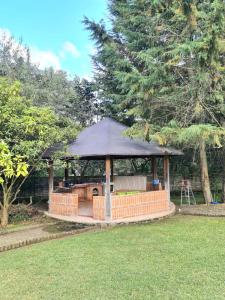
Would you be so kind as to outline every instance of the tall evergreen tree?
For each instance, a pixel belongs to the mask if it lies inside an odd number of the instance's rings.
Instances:
[[[97,70],[96,78],[103,95],[107,99],[112,99],[112,106],[116,106],[119,111],[123,114],[131,116],[148,124],[155,124],[163,127],[172,120],[179,122],[180,126],[187,127],[193,124],[205,124],[210,123],[221,127],[224,117],[224,108],[225,82],[224,78],[225,66],[225,22],[224,18],[225,4],[223,0],[206,0],[202,1],[192,0],[171,0],[167,1],[155,0],[119,0],[110,0],[109,5],[111,27],[108,31],[103,22],[98,24],[87,19],[83,21],[91,32],[93,38],[96,42],[98,53],[93,59]],[[206,175],[201,179],[206,202],[211,201],[211,195],[207,169],[206,150],[204,138],[199,143],[201,173]]]

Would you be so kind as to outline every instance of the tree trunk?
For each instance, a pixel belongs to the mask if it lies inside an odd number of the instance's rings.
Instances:
[[[10,207],[11,194],[9,190],[5,187],[3,194],[3,201],[1,207],[1,225],[2,227],[6,227],[8,224],[9,207]]]
[[[8,206],[3,206],[1,210],[1,225],[2,227],[6,227],[8,224]]]
[[[225,203],[225,149],[223,149],[223,160],[222,158],[223,164],[222,179],[222,197],[221,197],[223,202]]]
[[[223,147],[222,154],[223,157],[222,158],[223,169],[222,172],[222,193],[221,198],[223,203],[224,202],[225,204],[225,147]],[[223,128],[225,128],[225,120],[222,118],[220,121]]]
[[[210,186],[210,184],[208,172],[208,166],[206,152],[205,146],[205,142],[203,141],[200,142],[199,152],[200,160],[201,178],[202,189],[206,205],[207,204],[209,204],[212,200],[212,196]]]
[[[224,204],[225,202],[225,173],[224,175],[225,171],[224,169],[223,173],[222,184],[222,192],[221,199]]]

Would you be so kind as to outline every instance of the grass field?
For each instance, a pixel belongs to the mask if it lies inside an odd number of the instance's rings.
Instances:
[[[225,218],[216,218],[181,216],[175,216],[171,218],[153,223],[115,227],[107,230],[89,233],[59,240],[50,241],[6,252],[0,254],[0,299],[4,300],[11,299],[39,299],[88,299],[92,300],[103,299],[213,299],[225,299]]]

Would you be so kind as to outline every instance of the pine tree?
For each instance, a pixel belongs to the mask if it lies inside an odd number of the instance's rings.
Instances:
[[[109,31],[103,22],[97,24],[87,19],[83,20],[90,31],[98,49],[98,54],[93,58],[97,70],[96,79],[102,91],[103,98],[112,99],[112,104],[124,115],[129,116],[148,124],[154,124],[162,127],[167,125],[173,119],[185,128],[194,124],[213,124],[221,127],[224,117],[224,109],[225,81],[224,77],[225,67],[224,63],[225,57],[225,3],[221,0],[206,0],[202,1],[190,0],[170,0],[166,1],[156,0],[131,0],[109,1],[111,27]],[[199,144],[201,167],[201,173],[207,173],[207,162],[205,158],[205,141],[201,140]],[[207,190],[204,194],[207,203],[211,200],[208,176],[206,180],[202,180],[203,190]]]
[[[82,127],[86,127],[92,125],[94,122],[99,112],[99,104],[97,98],[97,96],[95,90],[95,85],[91,82],[85,79],[80,79],[79,77],[75,77],[72,83],[74,94],[71,98],[70,96],[69,103],[67,109],[70,118],[71,118],[80,123]]]

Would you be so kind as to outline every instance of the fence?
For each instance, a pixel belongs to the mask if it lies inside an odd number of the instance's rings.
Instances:
[[[18,196],[20,200],[21,199],[26,198],[28,202],[31,195],[34,202],[42,199],[47,201],[48,197],[48,177],[44,177],[30,176],[26,181],[21,189],[21,191]],[[71,176],[70,181],[75,183],[96,182],[104,182],[105,178],[102,176],[97,176],[91,177],[86,176],[82,177],[76,177],[76,181]],[[170,182],[171,192],[176,192],[180,191],[180,184],[183,176],[176,174],[175,177],[172,173],[170,177]],[[214,174],[210,177],[211,181],[211,186],[213,191],[217,191],[221,190],[222,182],[222,178],[221,174]],[[193,191],[201,191],[201,181],[200,177],[197,176],[190,178],[187,178],[190,179]],[[54,177],[54,185],[57,186],[59,181],[62,181],[62,177]],[[163,178],[159,177],[159,181],[163,182]],[[148,175],[148,181],[151,181],[151,177]]]

